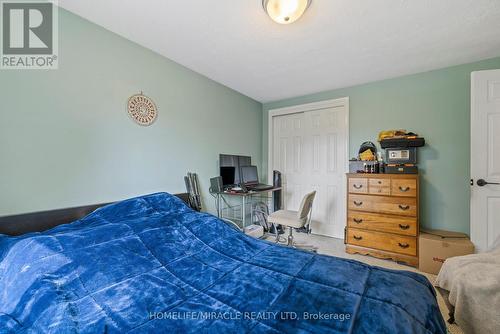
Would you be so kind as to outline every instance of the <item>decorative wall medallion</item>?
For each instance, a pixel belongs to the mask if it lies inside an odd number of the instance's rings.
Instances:
[[[128,112],[132,119],[136,121],[139,125],[148,126],[152,124],[156,120],[157,116],[157,108],[153,100],[146,96],[141,93],[131,96],[128,101]]]

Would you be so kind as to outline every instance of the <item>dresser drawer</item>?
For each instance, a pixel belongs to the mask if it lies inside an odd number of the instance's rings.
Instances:
[[[348,183],[348,191],[351,193],[368,193],[368,179],[364,178],[349,178]]]
[[[391,189],[390,184],[391,186],[391,180],[389,179],[375,178],[370,178],[368,182],[369,186],[368,188],[369,190],[369,194],[388,195],[390,195]]]
[[[392,181],[391,192],[392,197],[393,196],[410,197],[416,197],[417,195],[417,180],[415,179],[393,179]]]
[[[417,216],[417,202],[416,198],[393,197],[381,196],[365,195],[349,194],[348,201],[348,209],[367,212],[392,214],[415,217]]]
[[[386,232],[413,236],[417,236],[417,221],[416,217],[410,217],[386,215],[383,214],[367,213],[355,211],[348,211],[348,219],[347,226],[355,228],[382,232]]]
[[[347,240],[348,244],[377,249],[402,254],[416,256],[417,254],[417,244],[416,237],[403,236],[389,233],[377,232],[348,228],[347,235]]]

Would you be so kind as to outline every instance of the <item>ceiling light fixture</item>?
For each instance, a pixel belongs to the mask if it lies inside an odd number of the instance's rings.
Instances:
[[[304,13],[311,4],[312,0],[263,0],[262,3],[264,9],[271,19],[278,23],[283,24],[289,24],[299,19]]]

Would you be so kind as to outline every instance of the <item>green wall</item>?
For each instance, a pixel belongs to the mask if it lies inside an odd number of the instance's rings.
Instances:
[[[386,129],[407,129],[418,133],[426,138],[427,145],[418,152],[419,166],[421,173],[421,223],[423,227],[449,230],[469,233],[469,220],[470,110],[470,72],[479,70],[500,68],[500,57],[488,60],[388,80],[269,103],[263,106],[264,139],[263,144],[263,170],[267,172],[267,149],[268,145],[267,130],[268,110],[293,105],[348,96],[350,100],[350,156],[354,158],[361,143],[367,140],[375,141],[379,131]]]
[[[183,177],[187,171],[198,172],[206,205],[213,206],[212,197],[208,194],[209,178],[218,174],[218,153],[250,154],[256,164],[260,165],[262,153],[262,105],[257,102],[66,11],[60,9],[60,55],[59,69],[50,71],[18,70],[0,71],[0,215],[12,214],[118,200],[138,195],[160,191],[185,192]],[[143,127],[135,124],[125,111],[128,97],[141,91],[154,99],[159,109],[159,117],[151,127]],[[239,129],[237,135],[226,130],[235,127]]]

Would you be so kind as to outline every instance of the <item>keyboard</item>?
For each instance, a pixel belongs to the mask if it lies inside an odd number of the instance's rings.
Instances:
[[[269,190],[273,188],[274,188],[274,186],[265,184],[258,184],[254,185],[248,185],[246,186],[248,190],[260,191]]]

